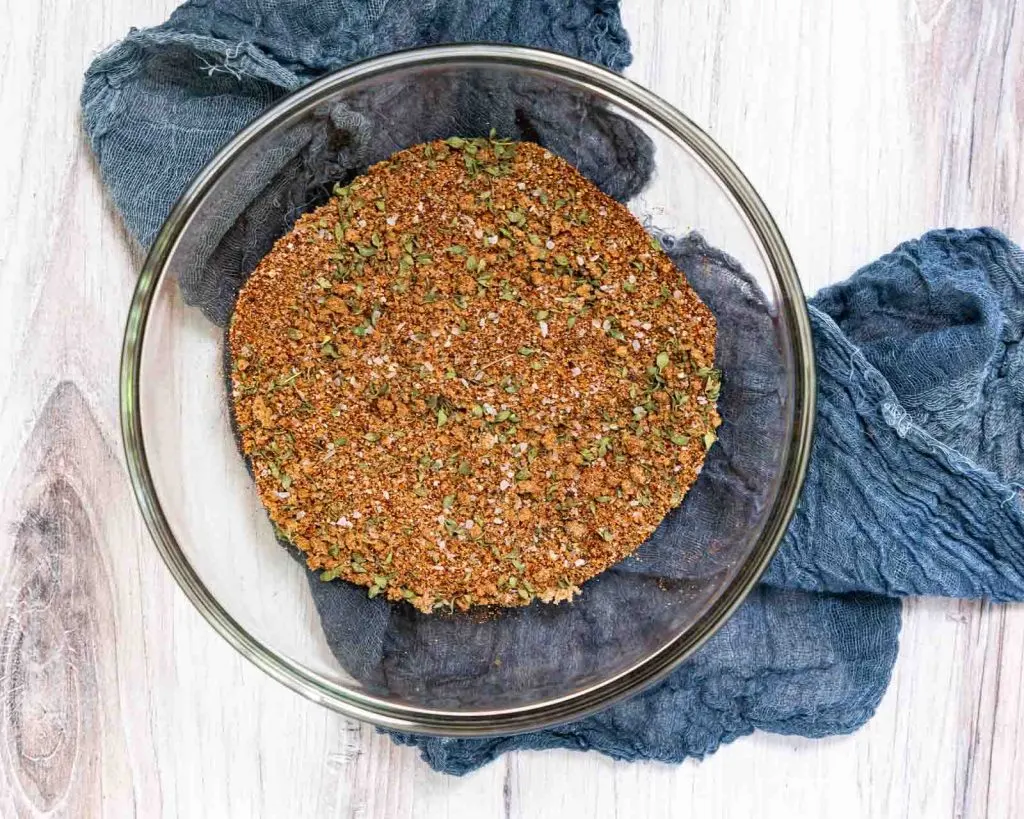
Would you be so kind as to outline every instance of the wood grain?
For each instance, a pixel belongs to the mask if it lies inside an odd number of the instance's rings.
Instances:
[[[76,108],[82,71],[96,52],[129,29],[165,19],[175,0],[43,0],[37,4],[0,0],[0,108],[4,113],[0,174],[7,194],[0,203],[0,817],[119,816],[555,817],[766,816],[1018,817],[1024,808],[1024,607],[935,600],[908,603],[895,678],[875,718],[856,735],[817,741],[762,735],[742,739],[704,761],[675,766],[615,763],[597,755],[562,752],[512,754],[463,779],[442,777],[374,731],[307,703],[249,666],[212,632],[175,587],[141,526],[120,461],[116,380],[120,338],[139,257],[105,198],[80,132]],[[636,58],[628,73],[688,113],[734,155],[783,227],[808,292],[843,277],[900,241],[942,224],[991,224],[1024,239],[1024,12],[1015,0],[868,0],[862,2],[623,0]]]
[[[63,804],[79,806],[86,812],[97,814],[103,802],[104,781],[127,772],[125,740],[116,695],[116,634],[109,574],[90,513],[103,502],[88,473],[94,465],[111,467],[114,461],[82,396],[72,382],[61,381],[45,403],[20,459],[14,485],[8,485],[6,496],[13,501],[13,542],[0,588],[0,708],[0,781],[6,780],[3,790],[19,814],[46,814]]]

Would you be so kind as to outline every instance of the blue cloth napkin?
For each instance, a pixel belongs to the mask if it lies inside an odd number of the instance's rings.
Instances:
[[[511,749],[560,747],[598,750],[618,759],[655,759],[672,762],[703,756],[753,729],[812,737],[852,732],[872,715],[886,688],[898,648],[902,594],[1024,600],[1024,253],[996,230],[934,230],[900,247],[813,298],[810,308],[819,380],[816,435],[809,472],[796,514],[762,582],[725,626],[666,680],[633,699],[577,723],[524,736],[476,740],[401,736],[400,741],[418,745],[433,768],[465,773]],[[723,306],[693,276],[691,281],[718,316]],[[667,249],[680,262],[677,245]]]
[[[1024,254],[994,229],[936,231],[902,246],[813,298],[810,309],[819,375],[817,432],[808,479],[794,520],[762,583],[721,631],[666,680],[631,700],[577,723],[527,735],[477,741],[394,735],[397,741],[418,745],[432,767],[464,774],[510,749],[563,747],[598,750],[617,758],[674,761],[706,754],[753,729],[810,736],[850,732],[870,718],[887,685],[897,650],[901,595],[918,594],[1024,600]],[[438,0],[417,4],[345,0],[285,5],[262,0],[197,0],[181,7],[163,27],[132,32],[90,67],[82,96],[83,120],[109,191],[134,235],[145,245],[151,242],[175,199],[206,160],[245,123],[290,90],[353,60],[412,45],[469,40],[504,41],[555,49],[621,70],[631,59],[615,1],[523,0],[512,5],[492,0]],[[676,263],[689,272],[694,259],[713,262],[722,276],[690,279],[721,320],[743,305],[727,289],[748,286],[732,261],[692,236],[664,241]],[[329,642],[347,608],[334,609],[321,584],[312,586]],[[223,310],[196,299],[213,319],[223,319]]]

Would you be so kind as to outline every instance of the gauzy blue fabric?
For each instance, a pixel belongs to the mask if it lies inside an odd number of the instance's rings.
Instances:
[[[702,649],[659,685],[598,715],[555,729],[505,738],[464,740],[394,735],[397,741],[418,745],[432,767],[460,775],[511,749],[561,747],[598,750],[617,758],[673,761],[700,756],[754,729],[812,737],[853,731],[869,718],[884,692],[896,654],[902,594],[1024,599],[1024,281],[1024,255],[996,230],[938,231],[906,244],[814,298],[810,308],[819,378],[817,430],[809,474],[795,518],[763,581],[735,615]],[[621,70],[629,61],[628,42],[613,0],[500,2],[445,0],[413,4],[327,0],[311,4],[281,4],[260,0],[212,0],[184,4],[164,26],[131,33],[90,67],[83,93],[83,119],[105,182],[134,236],[147,245],[189,179],[234,132],[286,92],[356,59],[408,46],[445,41],[494,40],[553,48]],[[736,264],[692,235],[663,243],[720,320],[741,319],[743,302],[733,291],[751,287]],[[311,585],[329,642],[340,653],[351,608],[337,584]],[[694,260],[713,265],[716,276],[690,276]],[[357,658],[373,671],[379,640]],[[196,300],[215,321],[223,318],[223,304],[208,304]],[[657,561],[659,544],[653,537],[646,557]],[[628,560],[607,581],[629,576]]]
[[[181,5],[161,27],[131,31],[126,38],[99,56],[87,71],[82,97],[83,121],[105,183],[132,234],[148,247],[178,196],[216,150],[269,105],[315,78],[361,59],[416,46],[455,42],[485,41],[534,46],[559,51],[621,71],[630,61],[629,42],[620,20],[617,0],[518,0],[506,3],[495,0],[422,0],[413,3],[382,0],[320,0],[310,3],[282,3],[271,0],[194,0]]]
[[[702,756],[754,729],[813,737],[853,731],[871,716],[887,685],[897,649],[901,594],[1024,600],[1024,298],[1024,253],[998,231],[938,230],[903,245],[812,299],[810,308],[819,379],[816,433],[809,472],[794,519],[762,582],[730,621],[665,681],[629,701],[573,724],[524,736],[475,740],[401,736],[400,741],[419,746],[432,767],[455,773],[466,773],[509,749],[561,747],[598,750],[616,758],[673,761]],[[722,322],[717,294],[700,277],[689,279]],[[686,269],[686,252],[666,241],[669,254]]]

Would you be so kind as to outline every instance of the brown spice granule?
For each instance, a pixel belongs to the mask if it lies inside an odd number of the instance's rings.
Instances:
[[[720,422],[715,407],[721,376],[712,368],[716,330],[713,317],[672,262],[624,206],[607,197],[563,160],[535,144],[492,139],[453,138],[403,150],[341,189],[328,204],[304,216],[261,262],[238,297],[229,335],[234,407],[244,451],[251,461],[259,494],[280,534],[301,549],[326,581],[339,577],[425,611],[482,604],[514,605],[571,598],[580,584],[626,556],[642,543],[693,483]]]

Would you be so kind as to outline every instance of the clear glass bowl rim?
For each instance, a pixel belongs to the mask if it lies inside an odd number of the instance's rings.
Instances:
[[[816,382],[812,337],[803,292],[790,253],[769,211],[738,167],[710,137],[682,113],[640,85],[599,66],[553,52],[515,46],[484,44],[461,44],[410,49],[365,60],[329,74],[283,98],[237,134],[200,171],[172,209],[147,255],[135,288],[126,325],[120,365],[120,417],[125,457],[135,497],[158,551],[179,586],[209,624],[241,654],[273,678],[311,700],[353,718],[400,731],[447,736],[485,736],[526,732],[574,720],[607,707],[664,677],[705,642],[734,612],[756,583],[776,551],[795,508],[809,462],[814,426]],[[779,315],[792,333],[793,343],[795,421],[791,430],[777,499],[755,548],[732,582],[695,623],[660,649],[628,669],[597,684],[566,695],[515,708],[460,712],[413,707],[345,688],[273,651],[244,629],[215,599],[181,551],[157,497],[146,456],[140,413],[140,373],[146,325],[158,286],[166,272],[166,263],[202,198],[238,155],[298,109],[321,100],[352,83],[384,75],[399,69],[438,67],[456,64],[528,69],[567,79],[626,109],[637,109],[689,148],[726,189],[764,247],[782,293]]]

